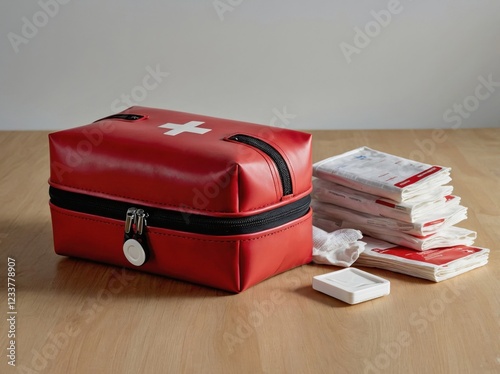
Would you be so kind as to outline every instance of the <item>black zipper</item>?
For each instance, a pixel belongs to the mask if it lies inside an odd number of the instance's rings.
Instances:
[[[49,193],[51,203],[61,208],[73,211],[119,220],[125,220],[129,208],[133,207],[144,210],[147,215],[147,226],[201,234],[216,235],[234,235],[255,233],[282,225],[304,216],[309,210],[311,199],[309,195],[296,201],[270,211],[240,218],[230,218],[212,217],[203,215],[137,205],[131,203],[96,197],[84,194],[65,191],[50,186]]]
[[[269,144],[262,140],[248,135],[240,134],[232,136],[228,139],[238,142],[254,147],[260,150],[269,156],[273,161],[275,163],[281,180],[283,192],[283,196],[289,195],[293,193],[292,181],[290,172],[285,160],[281,154],[273,147]]]

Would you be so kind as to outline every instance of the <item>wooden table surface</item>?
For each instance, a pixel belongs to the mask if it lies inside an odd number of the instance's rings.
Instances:
[[[443,282],[436,283],[373,268],[364,269],[391,281],[391,292],[388,296],[352,306],[315,291],[311,288],[312,276],[340,269],[332,266],[305,265],[272,278],[237,295],[167,278],[59,256],[54,253],[48,202],[49,161],[46,132],[0,132],[0,296],[0,373],[392,373],[500,373],[500,282],[500,128],[486,129],[435,131],[428,130],[366,131],[313,131],[313,156],[315,161],[364,145],[390,153],[452,168],[454,192],[469,209],[468,219],[459,225],[477,231],[476,245],[491,248],[489,265]],[[11,325],[7,299],[8,257],[15,260],[16,323]],[[9,365],[10,331],[15,333],[15,368]]]

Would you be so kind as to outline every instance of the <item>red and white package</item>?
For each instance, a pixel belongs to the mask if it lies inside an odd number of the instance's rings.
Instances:
[[[416,199],[421,195],[427,195],[433,189],[446,184],[451,181],[450,174],[450,168],[422,163],[382,152],[365,147],[362,147],[322,160],[313,165],[313,175],[318,178],[325,179],[360,191],[401,202]]]
[[[446,247],[462,245],[467,246],[473,245],[478,233],[474,231],[459,227],[451,226],[430,235],[419,237],[396,231],[382,228],[372,229],[358,227],[364,234],[395,244],[410,248],[417,251],[424,251]],[[343,223],[343,226],[350,227],[356,226],[349,223]]]
[[[453,186],[440,186],[434,190],[434,195],[425,195],[426,200],[402,202],[399,202],[366,193],[328,181],[321,179],[314,179],[312,197],[320,201],[345,207],[354,210],[378,216],[392,218],[409,223],[418,222],[430,215],[445,208],[457,207],[460,203],[460,197],[452,195]]]
[[[452,226],[426,236],[416,236],[407,234],[402,232],[381,227],[363,225],[341,220],[331,220],[315,213],[313,216],[313,225],[328,232],[335,231],[341,229],[352,228],[360,231],[365,235],[392,243],[410,248],[417,251],[424,251],[444,247],[463,245],[469,246],[473,245],[478,233],[464,228]]]
[[[360,212],[337,205],[322,202],[314,199],[311,205],[315,213],[319,213],[322,217],[347,222],[353,225],[347,227],[358,229],[363,231],[363,228],[376,230],[383,228],[402,232],[408,234],[418,236],[426,236],[452,226],[467,218],[467,208],[461,205],[448,207],[421,219],[420,221],[411,223],[398,220],[391,218],[382,217],[367,213]]]
[[[471,246],[460,246],[448,247],[421,252],[368,237],[364,237],[363,241],[367,243],[364,250],[360,255],[354,265],[380,268],[417,277],[426,279],[437,282],[451,278],[487,264],[490,250],[486,248]]]

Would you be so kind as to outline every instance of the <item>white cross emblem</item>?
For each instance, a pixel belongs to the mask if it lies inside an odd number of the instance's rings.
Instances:
[[[164,135],[174,136],[182,133],[187,132],[199,134],[204,134],[212,130],[211,129],[203,128],[196,127],[204,123],[199,121],[191,121],[184,124],[179,124],[167,123],[158,127],[162,128],[171,129],[171,130],[164,133]]]

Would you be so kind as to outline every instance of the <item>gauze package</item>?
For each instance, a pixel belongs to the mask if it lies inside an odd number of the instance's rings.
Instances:
[[[382,152],[365,147],[361,147],[348,152],[319,161],[313,165],[313,176],[334,182],[360,191],[401,202],[423,195],[429,194],[431,189],[444,185],[451,181],[450,175],[450,168],[422,163]]]
[[[364,249],[365,243],[358,240],[362,238],[362,234],[360,231],[351,229],[343,229],[331,232],[325,231],[317,227],[313,226],[313,262],[320,264],[337,265],[337,266],[348,267],[357,260],[359,255]]]
[[[425,236],[419,237],[388,229],[373,227],[368,228],[364,225],[358,225],[348,222],[344,222],[342,226],[356,228],[362,231],[366,235],[392,243],[407,247],[418,251],[422,251],[439,248],[461,245],[473,245],[477,236],[476,232],[464,228],[453,226],[440,230],[436,233]]]
[[[313,200],[311,206],[314,212],[320,214],[323,218],[327,218],[347,222],[351,222],[357,226],[362,225],[368,228],[384,228],[399,231],[408,234],[418,236],[426,236],[456,224],[467,218],[467,208],[460,205],[445,208],[430,216],[422,218],[421,221],[411,223],[398,220],[391,218],[382,217],[367,213],[360,212],[337,205],[322,202],[317,200]]]
[[[437,282],[459,275],[487,264],[490,250],[486,248],[467,246],[455,246],[446,248],[429,250],[422,252],[418,252],[373,238],[365,237],[363,240],[367,243],[365,249],[360,255],[358,259],[355,263],[356,266],[362,266],[375,267],[422,278]]]
[[[338,184],[321,179],[314,179],[312,197],[316,200],[340,206],[361,212],[367,213],[384,217],[393,218],[405,222],[411,223],[420,221],[435,212],[445,208],[457,207],[460,203],[460,198],[456,196],[450,195],[453,189],[453,186],[441,186],[435,191],[437,195],[424,195],[426,200],[402,202],[398,202],[352,189]]]
[[[477,232],[462,228],[453,226],[440,230],[433,234],[425,236],[416,236],[393,230],[381,227],[371,226],[336,219],[332,220],[315,213],[313,217],[313,225],[324,230],[329,231],[350,228],[358,229],[365,235],[392,243],[410,248],[417,251],[422,251],[444,247],[460,245],[473,245],[477,236]]]

